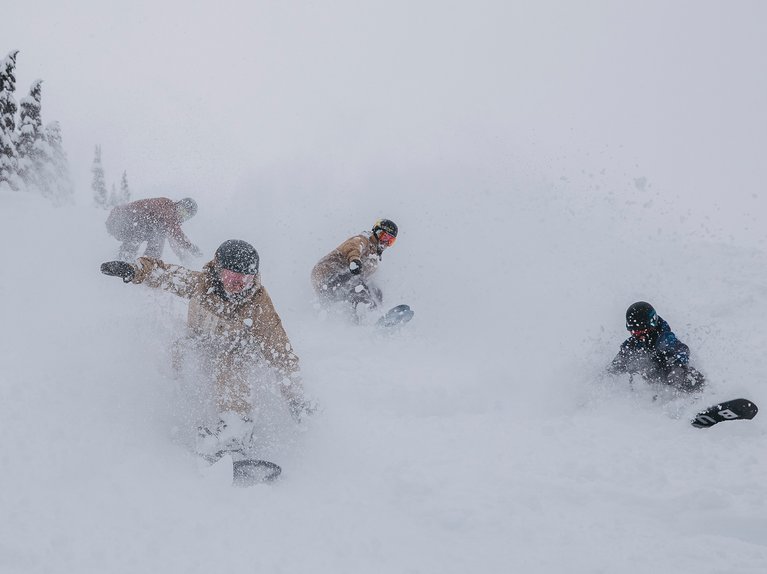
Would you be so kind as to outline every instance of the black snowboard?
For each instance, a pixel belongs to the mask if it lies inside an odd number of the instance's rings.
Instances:
[[[377,327],[385,329],[392,329],[400,326],[410,321],[414,315],[414,311],[407,305],[403,304],[395,307],[390,310],[377,321]]]
[[[233,460],[232,469],[233,477],[232,486],[245,487],[252,486],[256,484],[269,483],[275,481],[280,475],[282,471],[281,467],[275,463],[268,461],[259,459],[243,458],[243,454],[238,451],[221,451],[211,456],[203,456],[202,458],[212,465],[216,463],[227,454],[231,455]]]
[[[746,399],[740,398],[714,405],[701,412],[700,411],[690,423],[697,428],[708,428],[720,422],[732,420],[741,420],[752,419],[756,416],[758,409],[754,403]]]
[[[253,459],[247,459],[233,462],[233,486],[246,487],[258,484],[272,482],[278,478],[282,471],[281,467],[274,463],[265,460]]]

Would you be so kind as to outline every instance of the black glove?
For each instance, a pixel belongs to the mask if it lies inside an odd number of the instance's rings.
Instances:
[[[349,264],[349,269],[352,275],[357,275],[361,273],[362,269],[362,264],[361,260],[357,259],[353,259]]]
[[[134,266],[124,261],[109,261],[101,265],[101,272],[106,275],[121,277],[126,284],[132,281],[135,275],[136,270]]]

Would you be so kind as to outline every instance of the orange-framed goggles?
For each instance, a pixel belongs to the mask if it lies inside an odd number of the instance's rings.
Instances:
[[[392,245],[396,242],[396,236],[393,235],[383,230],[378,229],[377,234],[378,242],[382,245],[386,247],[390,247]]]

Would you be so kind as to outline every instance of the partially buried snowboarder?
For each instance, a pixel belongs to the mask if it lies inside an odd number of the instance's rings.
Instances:
[[[200,427],[196,450],[202,455],[214,456],[223,451],[247,451],[254,429],[249,378],[251,367],[264,363],[278,374],[281,392],[293,416],[299,421],[314,409],[305,399],[299,369],[299,362],[259,273],[259,255],[253,246],[243,240],[228,240],[220,245],[213,258],[199,273],[154,258],[142,257],[134,264],[115,260],[101,265],[103,274],[121,277],[125,283],[143,284],[169,292],[189,300],[188,327],[190,338],[203,363],[211,366],[216,404],[221,420],[216,425]]]
[[[388,219],[379,219],[369,231],[363,232],[348,239],[319,261],[312,270],[311,279],[313,287],[321,303],[325,305],[336,302],[347,304],[350,312],[355,318],[357,309],[360,305],[369,310],[377,308],[382,302],[382,293],[371,281],[371,277],[377,270],[384,251],[395,243],[398,232],[397,224]]]
[[[135,260],[140,245],[146,241],[145,257],[162,258],[165,240],[168,240],[173,251],[183,260],[187,254],[202,256],[199,248],[191,242],[181,229],[181,224],[194,216],[197,212],[197,204],[192,198],[185,198],[175,202],[170,199],[161,197],[141,200],[114,207],[110,213],[106,222],[107,232],[121,243],[118,258],[124,261],[131,262]]]
[[[652,305],[646,302],[635,302],[626,311],[626,328],[632,335],[622,343],[620,350],[608,369],[611,374],[639,374],[648,382],[665,384],[683,392],[692,392],[700,390],[705,382],[702,374],[689,365],[689,347],[680,341],[672,331],[668,323],[658,315]]]

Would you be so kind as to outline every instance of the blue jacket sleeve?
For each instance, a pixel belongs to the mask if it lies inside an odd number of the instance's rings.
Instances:
[[[656,348],[658,352],[662,355],[668,366],[680,366],[689,364],[689,347],[677,339],[673,332],[668,332],[663,335]]]

